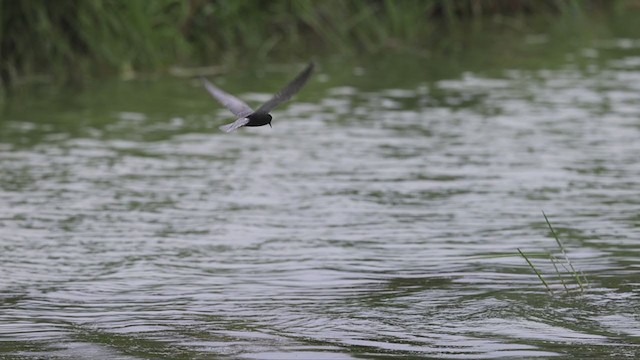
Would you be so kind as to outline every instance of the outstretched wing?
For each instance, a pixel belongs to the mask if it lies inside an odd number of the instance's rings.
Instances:
[[[201,78],[202,82],[209,93],[219,102],[225,107],[238,117],[243,118],[254,112],[246,103],[232,95],[227,93],[214,85],[204,78]]]
[[[240,118],[238,119],[232,123],[221,126],[218,128],[221,130],[228,133],[233,131],[240,127],[244,126],[245,125],[249,122],[249,118]]]
[[[256,113],[268,113],[277,106],[282,103],[289,99],[299,91],[304,85],[309,78],[313,71],[314,67],[314,63],[309,63],[309,65],[294,79],[277,93],[269,100],[262,105],[256,111]]]

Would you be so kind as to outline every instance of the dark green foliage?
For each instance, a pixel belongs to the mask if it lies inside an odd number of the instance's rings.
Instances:
[[[119,73],[125,75],[138,71],[158,71],[173,65],[200,65],[213,62],[228,62],[250,57],[259,59],[270,57],[275,48],[284,48],[292,56],[307,56],[310,52],[401,51],[419,54],[433,47],[444,27],[449,28],[469,19],[479,20],[496,16],[520,16],[535,13],[577,13],[598,4],[612,4],[601,0],[406,0],[329,0],[325,1],[305,0],[270,1],[248,0],[164,0],[142,1],[110,0],[0,0],[0,81],[5,85],[36,77],[53,82],[81,81],[88,77]]]
[[[3,83],[10,83],[26,75],[41,74],[52,76],[59,80],[78,80],[87,75],[123,71],[130,67],[154,69],[162,64],[174,61],[186,47],[186,43],[179,33],[176,21],[184,16],[183,2],[170,0],[148,1],[108,1],[60,0],[52,1],[40,0],[22,1],[0,0],[0,55],[2,59],[0,67]]]

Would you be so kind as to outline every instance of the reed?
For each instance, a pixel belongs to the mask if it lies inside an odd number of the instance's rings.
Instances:
[[[555,240],[564,261],[563,262],[550,252],[543,253],[538,257],[543,257],[548,259],[552,265],[554,269],[556,277],[564,289],[567,294],[569,294],[571,289],[570,284],[565,279],[567,275],[575,282],[580,292],[584,292],[586,287],[588,284],[588,280],[582,271],[577,271],[568,256],[567,251],[564,245],[560,240],[554,228],[543,210],[542,213],[546,223],[549,228],[552,235]],[[517,248],[519,254],[527,263],[547,290],[553,295],[553,292],[549,284],[544,278],[542,274],[529,258],[532,256],[527,256],[524,252]],[[562,268],[562,272],[558,266],[558,264]]]
[[[519,253],[525,260],[545,287],[549,293],[553,294],[553,292],[549,286],[547,282],[546,282],[541,274],[528,257],[518,248],[519,249],[517,249]]]
[[[585,0],[352,0],[294,0],[272,1],[244,0],[225,1],[209,0],[165,0],[143,1],[109,0],[22,0],[0,0],[0,80],[5,86],[36,78],[56,82],[74,82],[108,74],[130,75],[140,71],[155,72],[167,69],[173,65],[191,66],[236,61],[249,58],[259,61],[274,56],[307,56],[312,49],[334,53],[397,51],[420,53],[441,41],[443,29],[462,31],[465,23],[481,21],[497,16],[518,17],[543,13],[551,16],[581,13],[595,8],[620,7],[623,1]]]

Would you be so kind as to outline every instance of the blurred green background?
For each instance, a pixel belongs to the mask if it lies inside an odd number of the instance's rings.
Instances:
[[[333,55],[351,56],[395,53],[426,57],[434,52],[451,54],[462,51],[473,42],[473,35],[491,28],[499,28],[508,33],[525,33],[529,22],[548,22],[551,27],[562,27],[562,23],[579,21],[585,13],[621,12],[640,7],[638,0],[455,0],[354,0],[350,1],[336,0],[323,1],[303,0],[266,1],[250,0],[221,1],[217,0],[165,0],[143,1],[101,0],[28,0],[22,1],[0,0],[0,76],[3,92],[24,83],[81,84],[92,78],[115,75],[130,78],[144,74],[170,73],[176,75],[211,74],[222,70],[215,67],[193,69],[204,66],[271,61],[306,60],[310,57]]]

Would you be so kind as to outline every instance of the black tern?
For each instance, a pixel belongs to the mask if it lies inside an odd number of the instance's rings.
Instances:
[[[282,103],[288,100],[300,90],[309,78],[314,68],[314,63],[309,63],[307,67],[295,78],[277,93],[269,100],[263,104],[255,111],[244,102],[236,97],[215,86],[204,78],[202,78],[203,83],[208,92],[219,102],[234,114],[237,118],[234,122],[220,127],[221,131],[231,132],[243,126],[262,126],[267,125],[271,126],[272,117],[269,112]]]

